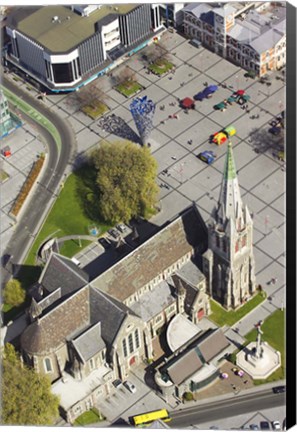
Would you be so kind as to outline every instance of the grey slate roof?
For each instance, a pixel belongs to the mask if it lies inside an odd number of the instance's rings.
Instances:
[[[202,341],[198,343],[198,347],[206,362],[208,362],[211,360],[222,351],[229,346],[229,343],[224,334],[220,328],[214,330],[211,334]]]
[[[92,286],[98,288],[102,291],[121,301],[123,301],[132,295],[142,287],[154,280],[155,277],[174,264],[182,257],[188,253],[196,249],[202,254],[207,248],[207,233],[205,225],[196,207],[191,206],[183,214],[163,228],[149,239],[112,267],[92,281]]]
[[[72,262],[72,260],[57,253],[53,252],[50,257],[45,268],[40,277],[39,282],[43,287],[47,291],[50,293],[54,291],[59,288],[61,288],[61,295],[62,297],[86,285],[89,281],[89,277],[87,273],[86,273]]]
[[[89,326],[90,322],[89,297],[88,287],[85,287],[63,301],[56,307],[28,326],[23,333],[21,337],[21,344],[23,349],[27,352],[33,354],[46,354],[54,351],[59,347],[66,343],[66,339],[72,336],[80,330]]]
[[[101,323],[99,322],[94,325],[82,334],[72,341],[74,347],[84,363],[91,359],[96,354],[105,348],[105,344],[101,336]]]
[[[189,378],[201,368],[203,364],[199,357],[197,352],[194,348],[185,354],[181,356],[178,360],[168,367],[167,371],[169,376],[171,380],[174,384],[178,385],[185,381],[185,380]]]
[[[147,322],[160,313],[164,309],[168,306],[172,304],[176,301],[172,294],[170,286],[168,284],[169,280],[167,281],[162,281],[151,291],[149,291],[141,296],[137,302],[133,303],[133,310],[137,315],[141,317],[143,321]]]
[[[129,308],[107,295],[92,287],[90,287],[90,304],[91,322],[95,323],[99,321],[101,322],[101,333],[102,337],[106,344],[111,346],[116,336],[128,313],[133,314],[133,313]]]
[[[185,280],[195,286],[196,286],[202,281],[206,278],[205,277],[198,267],[198,263],[193,260],[190,260],[179,269],[176,273],[182,277]]]

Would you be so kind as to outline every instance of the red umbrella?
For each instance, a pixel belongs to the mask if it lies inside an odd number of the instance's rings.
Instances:
[[[241,96],[243,96],[245,92],[245,90],[238,90],[236,93]]]

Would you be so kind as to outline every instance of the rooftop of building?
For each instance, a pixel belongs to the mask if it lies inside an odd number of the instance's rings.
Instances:
[[[171,222],[148,240],[105,272],[92,281],[92,286],[99,289],[104,292],[121,301],[125,300],[141,288],[152,281],[165,270],[169,268],[185,255],[195,249],[199,249],[199,253],[203,253],[207,245],[207,234],[205,225],[196,207],[191,206],[180,216],[175,220]]]
[[[168,326],[166,334],[166,338],[169,348],[173,353],[190,340],[202,332],[202,329],[197,325],[188,320],[184,315],[178,314],[171,320]]]
[[[82,16],[78,13],[71,10],[71,7],[62,6],[58,5],[54,6],[44,6],[24,11],[19,8],[11,14],[6,26],[15,28],[28,37],[41,45],[51,52],[67,52],[73,49],[95,33],[95,26],[109,23],[111,18],[115,19],[120,15],[126,14],[139,6],[139,4],[114,4],[112,5],[103,5],[86,16]]]
[[[132,307],[134,312],[145,322],[147,322],[156,316],[161,312],[167,307],[176,301],[174,296],[172,294],[172,289],[169,284],[169,279],[165,281],[161,281],[153,290],[147,292],[141,296],[137,302],[133,303]]]

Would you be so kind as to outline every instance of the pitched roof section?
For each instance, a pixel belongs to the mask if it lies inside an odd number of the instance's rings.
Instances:
[[[91,359],[96,354],[105,348],[105,344],[101,336],[101,323],[99,322],[72,341],[74,347],[84,363]]]
[[[89,299],[88,287],[85,287],[71,296],[45,315],[27,327],[21,337],[21,343],[22,347],[27,353],[40,355],[50,353],[66,342],[66,338],[68,338],[79,330],[90,324]]]
[[[178,385],[185,381],[185,380],[189,378],[201,368],[203,364],[198,355],[195,349],[192,349],[184,355],[178,360],[170,366],[168,367],[167,371],[169,376],[171,380],[174,384]]]
[[[132,295],[138,290],[155,279],[155,277],[171,266],[193,249],[198,248],[201,253],[207,248],[207,233],[205,225],[195,206],[185,211],[182,215],[162,229],[156,234],[112,267],[92,281],[92,286],[99,289],[117,299],[123,301]]]
[[[225,336],[220,328],[218,328],[213,332],[204,340],[199,343],[198,342],[198,347],[202,355],[206,362],[208,362],[211,360],[222,351],[229,346],[229,343]]]
[[[89,282],[89,278],[88,274],[74,264],[71,259],[68,258],[54,252],[51,255],[39,280],[39,283],[50,293],[61,287],[61,293],[62,297],[67,294],[73,292],[87,284]]]
[[[101,323],[101,334],[104,341],[111,346],[116,336],[128,313],[134,314],[131,310],[124,305],[116,301],[107,295],[91,287],[90,288],[90,300],[91,322],[94,323],[100,321]]]

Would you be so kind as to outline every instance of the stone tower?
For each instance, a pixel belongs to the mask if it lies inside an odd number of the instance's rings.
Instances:
[[[231,142],[228,147],[220,193],[218,203],[213,212],[212,219],[208,227],[208,249],[203,256],[203,271],[207,279],[208,291],[211,297],[218,301],[227,309],[239,307],[248,298],[255,292],[255,268],[253,250],[253,223],[247,206],[244,206],[241,199]]]

